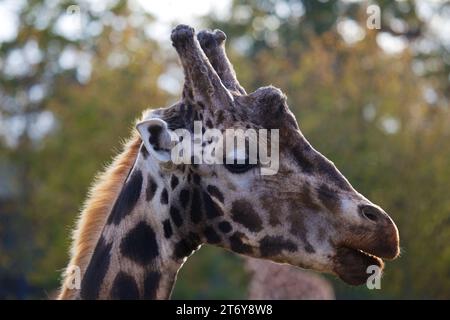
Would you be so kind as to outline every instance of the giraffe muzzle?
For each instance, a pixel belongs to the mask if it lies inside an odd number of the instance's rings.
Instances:
[[[333,259],[334,262],[333,271],[345,282],[352,285],[360,285],[365,283],[371,274],[369,267],[377,267],[382,271],[384,267],[384,263],[382,259],[395,259],[400,253],[398,229],[392,219],[383,210],[376,206],[369,205],[359,206],[359,211],[362,217],[363,224],[349,229],[346,239],[336,247],[336,253]]]
[[[399,239],[399,233],[396,225],[389,215],[380,208],[376,206],[369,205],[359,206],[359,211],[361,215],[365,220],[365,224],[369,226],[366,232],[362,237],[358,237],[358,242],[349,245],[352,248],[358,249],[378,257],[385,259],[394,259],[400,254]]]

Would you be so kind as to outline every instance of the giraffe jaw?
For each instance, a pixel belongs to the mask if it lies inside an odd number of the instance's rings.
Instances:
[[[384,263],[381,258],[361,250],[347,247],[342,247],[337,249],[337,252],[334,258],[334,266],[333,270],[345,283],[352,285],[361,285],[366,283],[369,276],[373,274],[374,270],[368,267],[373,266],[378,268],[382,271],[384,267]]]

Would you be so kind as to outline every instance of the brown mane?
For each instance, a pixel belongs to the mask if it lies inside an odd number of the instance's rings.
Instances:
[[[141,140],[136,130],[133,130],[131,138],[123,144],[121,153],[116,156],[110,165],[105,168],[101,173],[97,175],[89,191],[87,199],[79,216],[76,227],[72,235],[72,246],[70,252],[71,259],[68,266],[79,266],[82,276],[92,255],[108,216],[126,178],[136,159],[141,142]],[[69,289],[66,285],[73,280],[67,269],[63,276],[63,281],[61,290],[58,299],[72,299],[78,291]]]

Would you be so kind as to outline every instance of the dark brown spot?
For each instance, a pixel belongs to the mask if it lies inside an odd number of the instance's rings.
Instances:
[[[306,243],[304,247],[304,248],[307,253],[311,253],[312,254],[316,252],[314,248],[310,243]]]
[[[110,254],[112,243],[106,244],[105,240],[102,236],[99,240],[95,248],[94,252],[87,268],[84,276],[81,282],[81,290],[80,295],[82,299],[91,300],[97,299],[102,284],[105,276],[108,270],[110,262]]]
[[[216,186],[212,185],[208,185],[207,188],[208,193],[212,196],[219,200],[222,203],[224,203],[224,197],[222,193]]]
[[[164,220],[163,225],[164,234],[165,238],[170,238],[172,236],[173,232],[170,221],[171,220],[168,219]]]
[[[199,121],[200,120],[199,113],[196,111],[194,111],[193,116],[193,120],[195,121]]]
[[[244,254],[248,254],[252,253],[252,247],[246,244],[242,241],[242,237],[246,237],[243,234],[239,232],[235,232],[229,239],[230,243],[230,246],[231,250],[237,253]]]
[[[339,199],[335,191],[330,188],[327,185],[323,184],[317,189],[318,196],[323,205],[330,211],[333,212],[337,212],[339,208]]]
[[[171,183],[171,189],[174,190],[178,184],[179,182],[179,180],[177,176],[173,175],[172,174],[170,185]]]
[[[157,298],[157,292],[161,278],[161,274],[159,272],[151,271],[145,276],[144,283],[144,299],[151,299],[153,300]]]
[[[139,299],[139,291],[135,280],[129,275],[122,271],[116,275],[116,276],[112,285],[111,294],[111,299],[118,300],[135,300]]]
[[[159,255],[159,250],[157,242],[155,233],[151,227],[145,222],[141,221],[130,231],[122,241],[120,245],[120,249],[123,256],[127,257],[137,263],[141,265],[147,265],[155,258]]]
[[[293,252],[297,250],[297,246],[292,241],[285,239],[280,236],[265,236],[260,242],[260,252],[262,257],[269,257],[276,256],[281,254],[283,250]]]
[[[202,210],[200,194],[198,189],[194,189],[191,204],[191,208],[190,213],[192,222],[196,224],[196,223],[200,222],[200,221],[202,217]]]
[[[190,195],[190,191],[187,189],[182,189],[180,193],[180,202],[183,209],[187,209],[186,208],[188,204]]]
[[[151,201],[153,198],[158,187],[157,183],[156,183],[151,175],[148,175],[147,181],[146,196],[146,201]]]
[[[181,240],[177,243],[176,243],[174,251],[174,255],[176,259],[180,259],[184,258],[188,256],[195,250],[196,250],[199,245],[199,239],[197,235],[193,234],[191,236]]]
[[[143,154],[144,159],[147,159],[149,155],[149,153],[145,147],[146,146],[142,145],[141,150],[140,149],[142,156]]]
[[[201,179],[199,175],[195,173],[193,175],[193,180],[195,184],[199,185],[201,181]]]
[[[312,197],[309,185],[305,184],[300,191],[298,197],[297,205],[304,208],[310,209],[314,211],[320,211],[321,209],[320,205],[316,202],[316,200]]]
[[[220,111],[217,111],[216,122],[219,126],[220,125],[223,123],[224,119],[224,115],[222,110],[218,110]]]
[[[197,234],[193,232],[189,232],[188,239],[193,245],[195,247],[194,249],[196,249],[196,247],[198,247],[201,241],[201,239],[198,234]]]
[[[108,218],[108,224],[115,223],[113,224],[118,225],[124,217],[131,213],[139,198],[142,188],[143,178],[142,174],[140,170],[135,170],[131,175],[128,180],[125,184],[120,193]]]
[[[278,202],[273,200],[273,198],[270,194],[266,194],[262,196],[261,195],[260,200],[263,205],[264,209],[268,211],[269,215],[269,224],[272,226],[276,226],[280,224],[281,223],[280,218],[280,207]]]
[[[299,207],[294,204],[291,209],[290,211],[289,218],[291,225],[289,232],[303,241],[304,245],[305,251],[309,253],[314,253],[315,251],[311,244],[310,243],[307,238],[307,229],[304,223],[304,218],[303,213],[299,212],[298,208]]]
[[[188,104],[186,108],[186,119],[190,120],[192,116],[193,112],[193,108],[192,105]]]
[[[302,145],[298,144],[293,148],[292,153],[294,158],[297,163],[303,171],[304,172],[310,175],[313,171],[314,166],[310,159],[310,157],[308,153],[309,149],[310,148],[304,148]]]
[[[223,232],[224,233],[228,233],[232,231],[232,227],[230,223],[227,221],[223,221],[218,224],[218,226],[219,230]]]
[[[204,206],[207,218],[211,219],[224,215],[224,214],[222,210],[218,204],[212,200],[208,193],[204,192],[203,193]]]
[[[220,237],[214,229],[210,226],[209,226],[205,228],[204,233],[206,239],[208,243],[212,244],[216,244],[221,242],[221,238]]]
[[[179,227],[182,225],[183,221],[183,220],[178,209],[175,206],[171,205],[169,213],[170,213],[171,218],[175,225],[175,226]]]
[[[197,100],[197,104],[200,108],[200,109],[204,110],[205,108],[205,106],[202,102],[198,101]],[[203,119],[202,113],[199,112],[199,119]]]
[[[160,200],[161,204],[168,204],[168,193],[166,188],[164,188],[161,193],[161,195]]]
[[[236,222],[244,226],[251,231],[257,232],[262,230],[262,220],[254,210],[251,204],[245,200],[238,200],[233,202],[231,211],[232,215],[232,219]]]

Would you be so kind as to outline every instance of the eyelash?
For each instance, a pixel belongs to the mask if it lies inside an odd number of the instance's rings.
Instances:
[[[228,164],[227,164],[225,160],[224,164],[225,168],[230,171],[230,172],[239,174],[240,173],[244,173],[252,169],[258,165],[256,164],[252,164],[248,163],[248,159],[245,160],[247,161],[243,164],[237,164],[236,161],[234,163]]]

